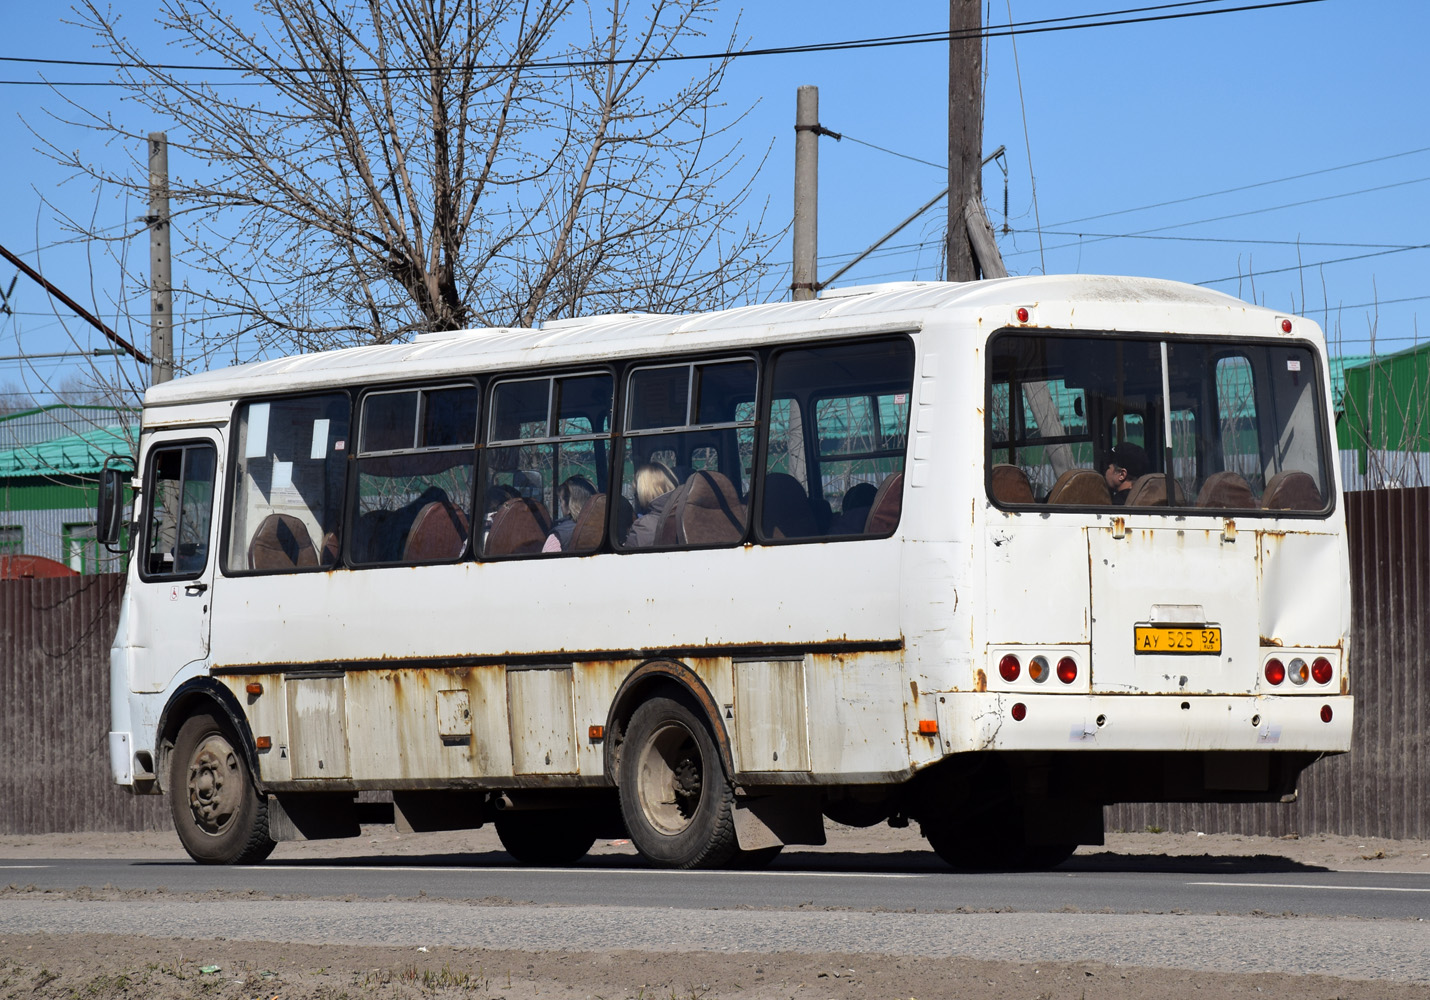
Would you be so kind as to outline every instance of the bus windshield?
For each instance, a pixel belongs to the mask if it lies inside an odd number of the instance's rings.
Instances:
[[[1315,353],[1309,345],[1100,335],[1076,335],[1039,331],[996,334],[990,344],[989,396],[986,406],[990,497],[1004,507],[1023,504],[1156,506],[1189,509],[1231,509],[1269,513],[1329,511],[1334,493],[1321,414],[1325,411]]]

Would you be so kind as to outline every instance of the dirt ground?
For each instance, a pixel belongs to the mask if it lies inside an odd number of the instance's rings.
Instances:
[[[1288,1000],[1343,998],[1350,1000],[1430,1000],[1430,985],[1261,974],[1214,973],[1082,963],[1027,963],[851,954],[580,953],[440,948],[424,949],[327,946],[95,935],[36,935],[0,935],[0,1000],[24,998],[278,1000],[337,1000],[471,997],[475,1000],[527,1000],[573,998],[600,1000],[813,1000],[867,998],[989,1000],[1014,997],[1036,1000],[1187,1000],[1224,997]],[[1070,865],[1163,858],[1205,858],[1209,863],[1248,856],[1294,867],[1430,873],[1430,842],[1327,837],[1276,839],[1224,835],[1115,833],[1102,848],[1084,848]],[[353,840],[280,844],[274,858],[486,855],[500,850],[490,829],[457,834],[406,835],[380,826]],[[83,858],[182,858],[176,836],[166,832],[137,834],[60,834],[0,837],[0,859]],[[927,860],[926,845],[913,830],[834,828],[828,846],[798,850],[892,854],[910,861]],[[597,854],[634,853],[626,841],[598,843]]]

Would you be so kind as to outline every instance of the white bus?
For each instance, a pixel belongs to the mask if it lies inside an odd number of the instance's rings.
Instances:
[[[1295,795],[1299,773],[1320,756],[1349,749],[1353,709],[1348,683],[1349,577],[1323,335],[1315,324],[1196,287],[1150,279],[1073,276],[871,286],[826,293],[822,299],[684,316],[620,315],[418,336],[415,341],[261,362],[179,379],[148,390],[134,487],[133,553],[112,660],[112,778],[137,793],[168,792],[177,831],[193,859],[217,863],[261,861],[279,839],[358,835],[360,823],[384,818],[405,830],[467,829],[491,822],[511,855],[526,863],[568,863],[621,831],[657,866],[710,867],[761,863],[787,844],[823,843],[825,823],[919,825],[934,849],[956,867],[1047,866],[1102,838],[1103,805],[1124,801],[1277,802]],[[99,523],[118,535],[117,481]]]

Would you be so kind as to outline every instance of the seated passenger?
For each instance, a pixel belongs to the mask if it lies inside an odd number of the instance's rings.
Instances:
[[[577,475],[568,478],[557,488],[556,499],[560,515],[552,526],[551,532],[541,552],[557,552],[569,549],[576,521],[588,501],[597,491],[585,476]]]
[[[638,513],[624,542],[627,547],[648,547],[655,544],[657,529],[663,515],[675,496],[675,490],[679,484],[673,472],[661,462],[640,463],[635,470],[634,482],[636,503]]]
[[[1117,505],[1124,505],[1133,486],[1141,477],[1150,471],[1147,455],[1142,448],[1129,442],[1123,442],[1112,449],[1108,454],[1104,477],[1112,494],[1112,504]]]

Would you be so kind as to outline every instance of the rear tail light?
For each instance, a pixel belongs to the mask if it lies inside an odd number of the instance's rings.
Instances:
[[[1021,663],[1016,655],[1010,653],[1005,655],[1000,659],[999,666],[1000,675],[1005,682],[1011,683],[1017,680],[1021,671]]]
[[[1047,658],[1041,655],[1033,657],[1030,661],[1028,667],[1029,677],[1034,681],[1040,683],[1047,680],[1051,673],[1051,670]]]
[[[1287,675],[1292,682],[1297,685],[1302,685],[1309,679],[1310,671],[1308,666],[1304,659],[1297,657],[1292,659],[1288,666]]]
[[[1062,657],[1057,666],[1057,675],[1060,681],[1066,684],[1071,684],[1076,680],[1078,672],[1077,663],[1070,657]]]
[[[1333,716],[1333,712],[1330,705],[1323,705],[1320,714],[1321,720],[1325,723],[1331,723]]]
[[[1027,710],[1024,703],[1019,702],[1014,704],[1011,708],[1011,714],[1013,719],[1020,722],[1025,719]]]
[[[1313,662],[1311,669],[1311,676],[1317,683],[1323,685],[1329,683],[1332,677],[1332,667],[1330,661],[1324,657],[1317,657]]]
[[[1285,680],[1286,674],[1286,670],[1284,665],[1278,658],[1272,658],[1265,663],[1264,673],[1267,681],[1273,685],[1279,685]]]

